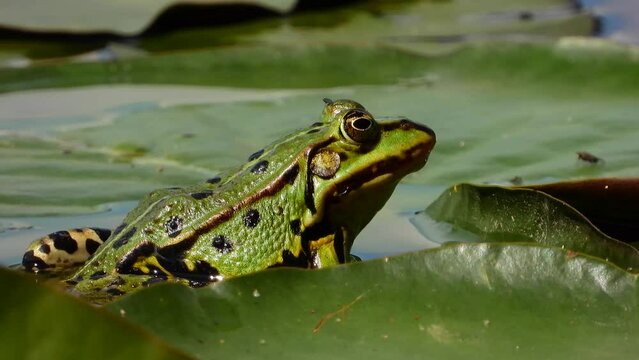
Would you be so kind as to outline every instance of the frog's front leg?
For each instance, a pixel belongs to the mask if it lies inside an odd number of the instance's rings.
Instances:
[[[360,259],[350,254],[350,246],[348,246],[349,242],[347,240],[349,232],[342,228],[333,233],[309,242],[309,246],[311,255],[310,266],[312,268],[318,268],[327,267],[358,260]]]
[[[80,228],[54,232],[34,241],[30,244],[23,256],[22,264],[26,270],[36,272],[42,270],[51,268],[57,270],[61,270],[82,264],[92,256],[100,245],[110,236],[111,231],[107,229],[97,228]]]

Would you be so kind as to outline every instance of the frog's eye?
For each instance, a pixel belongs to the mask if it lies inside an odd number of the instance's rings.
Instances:
[[[344,119],[341,125],[341,129],[342,133],[346,138],[358,143],[367,143],[376,141],[378,139],[380,131],[377,122],[373,119],[371,115],[360,110],[350,110],[344,117]]]

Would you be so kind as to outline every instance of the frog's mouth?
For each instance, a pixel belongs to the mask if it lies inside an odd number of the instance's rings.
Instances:
[[[404,120],[397,123],[386,124],[390,128],[400,127],[420,130],[428,134],[431,140],[426,142],[420,143],[398,153],[378,161],[335,184],[335,188],[333,192],[333,198],[337,199],[346,196],[351,192],[374,182],[398,181],[405,176],[420,169],[425,165],[432,150],[436,142],[435,133],[429,128],[423,125]]]
[[[374,182],[378,182],[393,181],[398,182],[405,176],[422,168],[426,163],[429,155],[434,145],[434,142],[426,144],[421,144],[405,151],[400,155],[395,155],[379,161],[373,164],[366,169],[351,176],[335,185],[335,189],[333,193],[333,198],[340,198],[346,196],[351,192]]]

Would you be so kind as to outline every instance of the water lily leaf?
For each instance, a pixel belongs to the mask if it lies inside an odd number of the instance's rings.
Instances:
[[[132,35],[138,33],[148,26],[157,15],[170,7],[185,2],[172,0],[155,1],[141,0],[122,2],[80,1],[68,0],[56,0],[48,3],[44,6],[36,0],[19,1],[15,0],[8,0],[3,2],[3,10],[0,14],[0,24],[5,27],[31,31],[72,32],[111,32],[126,35]],[[190,0],[188,4],[210,5],[233,4],[252,5],[283,13],[292,9],[296,2],[295,0],[253,0],[243,1],[221,0]]]
[[[436,227],[431,229],[429,219],[446,223],[475,235],[483,242],[531,242],[568,249],[577,252],[605,259],[621,267],[631,271],[639,269],[639,251],[631,246],[610,237],[601,232],[579,212],[567,204],[542,192],[529,189],[512,189],[495,186],[481,186],[469,184],[457,184],[447,190],[421,214],[412,220],[427,236],[445,236],[439,240],[446,241],[445,233],[438,232]]]
[[[321,46],[390,47],[423,54],[436,54],[447,53],[466,44],[497,40],[546,41],[563,36],[590,36],[596,28],[597,22],[591,14],[565,0],[547,0],[534,2],[506,0],[486,0],[470,2],[443,1],[414,1],[402,2],[383,0],[345,3],[338,7],[314,4],[314,11],[300,11],[284,17],[256,17],[254,11],[238,8],[231,14],[221,13],[233,7],[201,6],[207,4],[239,4],[233,1],[199,0],[190,6],[174,7],[163,13],[146,36],[131,42],[116,44],[104,38],[86,38],[76,42],[49,41],[45,44],[30,40],[0,39],[0,66],[23,67],[32,64],[45,65],[59,60],[77,62],[122,60],[120,48],[134,48],[143,53],[166,53],[171,50],[202,49],[223,46],[256,44],[292,48],[303,46]],[[41,7],[13,6],[5,7],[0,22],[7,21],[6,25],[38,31],[60,31],[83,32],[108,31],[130,35],[141,31],[163,3],[143,4],[138,0],[123,4],[95,4],[81,1],[75,7],[55,7],[63,13],[53,17],[49,7],[44,20],[38,15]],[[275,7],[278,12],[287,11],[294,0],[263,0],[240,3]],[[111,19],[116,11],[126,12],[133,7],[139,11]],[[177,24],[192,27],[176,31],[165,31]],[[79,15],[86,12],[100,12],[100,18]],[[243,16],[254,21],[229,21],[229,17],[243,20]],[[56,0],[69,3],[75,0]],[[30,12],[36,15],[29,19]]]
[[[485,244],[463,244],[315,271],[292,269],[275,269],[222,282],[211,287],[196,290],[177,285],[162,285],[140,291],[107,306],[114,313],[125,312],[125,318],[199,358],[257,358],[264,359],[288,357],[321,358],[356,358],[386,359],[390,357],[460,359],[531,359],[563,357],[585,359],[618,358],[632,357],[639,349],[636,339],[639,329],[637,278],[609,263],[561,249],[527,244]]]
[[[34,278],[0,267],[0,285],[3,295],[1,301],[0,320],[3,325],[0,331],[0,343],[4,359],[43,359],[47,358],[62,359],[69,358],[104,359],[186,359],[190,357],[127,322],[118,314],[109,314],[68,295],[59,290],[36,283]]]
[[[585,216],[596,226],[605,233],[619,240],[630,243],[639,241],[639,178],[603,178],[601,179],[591,179],[536,185],[528,185],[524,187],[544,192],[569,204]]]

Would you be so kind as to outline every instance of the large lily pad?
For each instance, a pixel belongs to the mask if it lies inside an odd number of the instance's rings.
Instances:
[[[32,65],[46,66],[67,61],[79,62],[114,61],[177,50],[218,48],[222,46],[234,46],[261,45],[283,47],[291,50],[309,46],[385,47],[423,54],[435,54],[448,53],[469,43],[480,43],[493,40],[548,41],[563,36],[589,36],[596,30],[596,22],[593,16],[566,0],[547,0],[534,2],[503,0],[485,0],[469,2],[447,1],[408,1],[404,2],[377,0],[352,3],[320,10],[301,12],[284,17],[266,17],[256,21],[229,22],[226,16],[213,8],[193,7],[191,12],[174,12],[179,21],[189,24],[188,20],[209,19],[195,28],[150,35],[135,41],[120,41],[116,38],[95,38],[85,37],[80,41],[49,41],[45,43],[12,38],[0,39],[0,66],[21,67]],[[101,30],[130,33],[132,29],[122,29],[123,22],[134,23],[140,19],[134,15],[118,17],[101,28],[100,21],[92,21],[84,31]],[[62,21],[64,17],[85,12],[86,2],[81,2],[78,7],[64,8],[60,18],[48,16],[46,20],[37,22],[37,29],[45,30],[53,22]],[[36,12],[41,9],[22,6],[3,10],[13,23],[22,21],[20,16],[11,17],[11,11]],[[106,10],[98,19],[107,23],[112,14]],[[67,31],[73,30],[74,21],[65,24]],[[336,58],[347,64],[347,60],[340,54]],[[216,24],[216,19],[224,23],[219,26],[202,26]],[[238,19],[247,12],[236,11]],[[129,6],[143,5],[133,0]],[[272,56],[267,52],[258,58]],[[101,6],[116,8],[113,4]],[[65,27],[50,29],[61,31]],[[154,7],[150,6],[145,10],[152,11]],[[59,0],[71,3],[75,0]],[[274,1],[262,1],[266,5]]]
[[[3,10],[0,14],[0,24],[5,27],[34,31],[69,32],[111,32],[131,35],[139,32],[146,28],[156,16],[167,8],[185,2],[177,0],[170,0],[154,1],[142,0],[119,2],[56,0],[44,4],[35,0],[20,1],[14,0],[5,0],[2,5]],[[286,12],[292,9],[296,2],[295,0],[246,0],[242,1],[222,0],[191,0],[186,3],[205,5],[238,4],[259,6],[273,11]]]
[[[527,186],[527,188],[538,190],[564,201],[588,218],[591,222],[605,233],[625,242],[631,243],[639,241],[639,178],[601,178],[593,179]]]
[[[157,337],[152,336],[122,319],[120,314],[109,314],[53,288],[35,284],[34,279],[0,267],[0,288],[4,294],[0,300],[1,307],[0,314],[0,344],[3,358],[12,359],[70,359],[74,358],[99,359],[188,359],[188,355],[162,343]]]
[[[570,358],[591,359],[632,357],[639,349],[636,339],[639,329],[637,277],[609,264],[590,257],[571,254],[568,250],[529,245],[460,244],[439,249],[316,271],[280,269],[226,281],[209,288],[195,290],[180,286],[160,286],[136,293],[108,306],[115,314],[125,310],[127,320],[138,324],[184,350],[201,358],[270,358],[293,357],[316,358],[384,358],[509,359]]]
[[[481,242],[535,242],[549,246],[559,247],[604,259],[630,271],[639,270],[639,250],[629,245],[609,237],[597,229],[586,217],[564,202],[540,191],[528,189],[511,189],[494,186],[479,186],[468,184],[460,184],[452,187],[446,191],[421,214],[412,220],[430,238],[446,239],[447,233],[434,232],[438,227],[422,218],[426,216],[437,221],[448,223],[454,227],[476,235]]]

